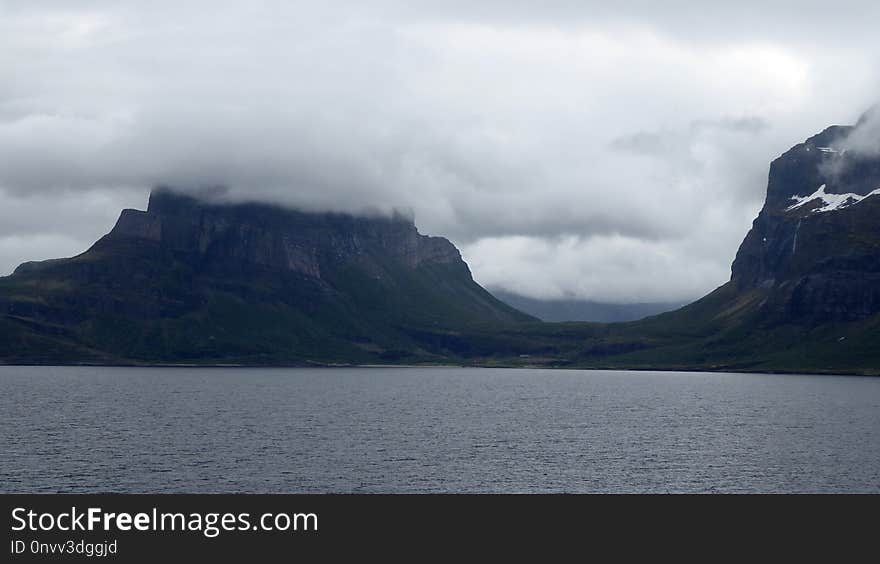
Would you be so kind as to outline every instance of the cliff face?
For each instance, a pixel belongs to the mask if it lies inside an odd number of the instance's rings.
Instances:
[[[338,214],[312,214],[257,204],[231,205],[212,205],[165,190],[156,190],[151,195],[147,211],[124,210],[112,232],[96,245],[98,249],[112,245],[120,239],[141,239],[154,242],[172,251],[191,255],[202,264],[250,264],[272,269],[292,271],[320,280],[322,271],[353,262],[368,266],[373,255],[400,262],[413,269],[425,263],[454,265],[466,269],[459,252],[447,239],[420,235],[412,221],[398,216],[369,218]]]
[[[340,214],[308,213],[260,204],[211,204],[164,189],[152,192],[147,211],[124,210],[112,231],[76,258],[22,264],[11,277],[0,279],[0,311],[6,322],[25,327],[39,339],[54,338],[65,351],[72,347],[103,357],[155,361],[299,362],[306,360],[341,360],[369,362],[440,357],[423,335],[488,323],[529,321],[533,319],[500,302],[476,283],[457,249],[446,239],[421,235],[411,219],[400,217],[358,217]]]
[[[741,246],[732,267],[732,281],[741,292],[758,289],[766,291],[765,312],[779,320],[809,318],[815,321],[854,320],[866,318],[880,312],[880,205],[880,159],[846,149],[846,138],[854,128],[833,126],[791,149],[771,164],[766,202]]]

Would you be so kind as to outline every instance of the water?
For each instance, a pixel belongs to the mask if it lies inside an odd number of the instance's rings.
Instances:
[[[832,376],[430,368],[286,369],[66,368],[0,367],[0,492],[880,492],[880,379]]]

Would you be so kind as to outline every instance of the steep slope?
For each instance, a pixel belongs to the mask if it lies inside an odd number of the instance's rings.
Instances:
[[[692,368],[880,373],[880,159],[880,152],[852,150],[850,140],[854,126],[833,126],[799,144],[771,163],[766,201],[737,254],[729,282],[703,298],[683,308],[635,322],[615,324],[563,324],[512,328],[503,335],[481,334],[460,346],[486,361],[498,360],[487,351],[497,347],[510,362],[587,366],[654,368]]]
[[[303,213],[260,204],[214,205],[159,188],[151,196],[147,211],[124,210],[112,231],[84,253],[74,258],[22,264],[11,276],[0,280],[0,358],[8,362],[91,361],[282,363],[310,361],[385,362],[436,358],[416,337],[426,331],[466,328],[475,324],[523,322],[532,319],[497,300],[474,282],[457,249],[446,239],[420,235],[410,219]]]
[[[781,321],[808,321],[814,324],[865,319],[880,312],[880,199],[880,159],[844,149],[845,141],[852,128],[832,127],[787,152],[772,164],[766,203],[744,241],[733,264],[731,281],[742,293],[757,289],[767,290],[766,315]]]

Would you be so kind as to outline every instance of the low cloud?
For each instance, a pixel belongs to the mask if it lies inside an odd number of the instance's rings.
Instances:
[[[880,106],[875,105],[860,118],[852,132],[843,140],[839,144],[840,149],[860,156],[873,157],[880,156]]]
[[[603,3],[551,1],[539,9],[520,2],[457,3],[351,2],[300,3],[166,2],[136,3],[93,0],[73,6],[66,2],[0,2],[0,234],[8,250],[0,255],[0,272],[9,272],[22,257],[47,258],[80,250],[109,229],[120,207],[142,207],[151,186],[166,183],[188,191],[216,185],[228,186],[228,199],[267,201],[305,209],[350,211],[412,209],[422,232],[448,236],[463,249],[478,280],[535,295],[630,301],[694,299],[727,279],[730,260],[763,198],[769,160],[829,123],[851,121],[873,91],[873,31],[859,23],[850,29],[851,42],[818,43],[812,30],[841,15],[807,5],[795,15],[769,7],[764,18],[803,23],[803,31],[775,32],[739,7],[725,6],[728,17],[695,23],[693,10],[682,2],[625,13]],[[567,258],[536,260],[536,251]]]
[[[819,166],[820,172],[831,183],[832,189],[837,193],[855,192],[861,194],[865,194],[876,189],[879,181],[874,162],[880,154],[880,114],[876,105],[860,117],[854,127],[845,129],[843,134],[830,142],[835,152],[825,154],[825,158]]]

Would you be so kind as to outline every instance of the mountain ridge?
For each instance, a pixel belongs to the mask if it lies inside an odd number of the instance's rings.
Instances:
[[[154,191],[146,211],[125,210],[113,230],[81,256],[20,265],[13,275],[0,280],[0,358],[3,362],[188,363],[282,364],[311,363],[456,363],[486,366],[532,366],[688,370],[732,370],[880,374],[880,221],[880,155],[851,149],[850,138],[868,119],[855,126],[832,126],[787,150],[770,164],[765,202],[735,256],[729,281],[704,297],[676,310],[622,323],[543,323],[501,302],[476,283],[457,250],[447,239],[420,235],[412,221],[402,217],[362,218],[340,214],[313,214],[258,204],[218,205],[161,189]]]

